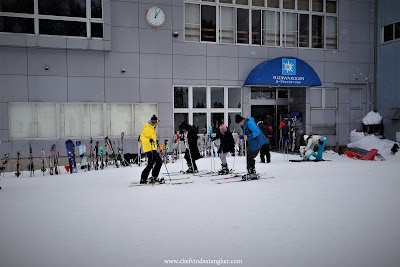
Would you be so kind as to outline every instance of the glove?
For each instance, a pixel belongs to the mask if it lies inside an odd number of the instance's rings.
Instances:
[[[152,145],[155,144],[154,140],[153,139],[149,139],[151,145],[152,143]]]

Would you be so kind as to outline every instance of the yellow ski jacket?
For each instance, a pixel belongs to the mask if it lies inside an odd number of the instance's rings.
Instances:
[[[140,139],[142,143],[142,146],[143,152],[148,152],[152,150],[157,150],[156,139],[157,139],[156,134],[155,127],[149,123],[146,123],[143,128],[141,135],[140,134]],[[152,144],[150,143],[150,139],[153,139],[154,143]]]

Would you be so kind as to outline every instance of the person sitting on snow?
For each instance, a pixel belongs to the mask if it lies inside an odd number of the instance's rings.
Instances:
[[[305,151],[309,151],[307,150],[311,149],[313,150],[315,145],[317,144],[319,145],[317,154],[316,159],[316,161],[322,161],[323,159],[323,151],[326,145],[328,140],[325,136],[315,135],[304,135],[304,140],[306,141],[307,145],[304,149]]]
[[[219,128],[219,132],[217,132],[216,136],[211,139],[213,141],[219,139],[220,139],[220,146],[219,150],[222,168],[218,173],[219,175],[228,174],[229,172],[228,164],[227,163],[226,158],[229,152],[234,153],[234,140],[231,132],[226,125],[221,125]]]

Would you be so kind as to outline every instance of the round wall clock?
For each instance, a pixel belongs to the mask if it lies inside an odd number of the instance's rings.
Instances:
[[[165,21],[165,14],[163,10],[159,7],[155,6],[152,6],[148,8],[146,14],[146,19],[149,24],[154,27],[158,27],[162,26]]]

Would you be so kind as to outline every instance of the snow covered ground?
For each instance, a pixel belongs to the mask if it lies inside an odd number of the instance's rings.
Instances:
[[[257,157],[256,171],[275,177],[271,179],[225,184],[218,184],[207,177],[195,177],[192,184],[127,187],[133,181],[138,182],[143,167],[109,168],[102,171],[81,172],[71,175],[64,170],[61,176],[43,176],[38,170],[32,179],[26,171],[21,179],[13,177],[13,173],[9,173],[1,180],[0,201],[0,267],[53,267],[132,266],[147,267],[192,265],[223,266],[220,260],[239,260],[242,264],[228,264],[243,266],[294,266],[298,267],[323,266],[357,267],[400,266],[400,199],[399,156],[385,155],[386,161],[367,162],[353,159],[328,151],[323,157],[332,161],[292,163],[285,161],[282,154],[272,153],[272,164],[261,164]],[[229,157],[227,162],[238,171],[245,171],[245,157]],[[200,159],[198,165],[201,170],[211,169],[211,158]],[[169,171],[181,171],[182,163],[167,164]],[[183,264],[169,264],[164,260],[177,260]],[[203,260],[203,264],[191,264],[196,260]],[[216,157],[215,162],[218,168],[220,161]],[[300,159],[295,155],[289,155],[294,159]],[[160,171],[165,172],[164,165]]]

